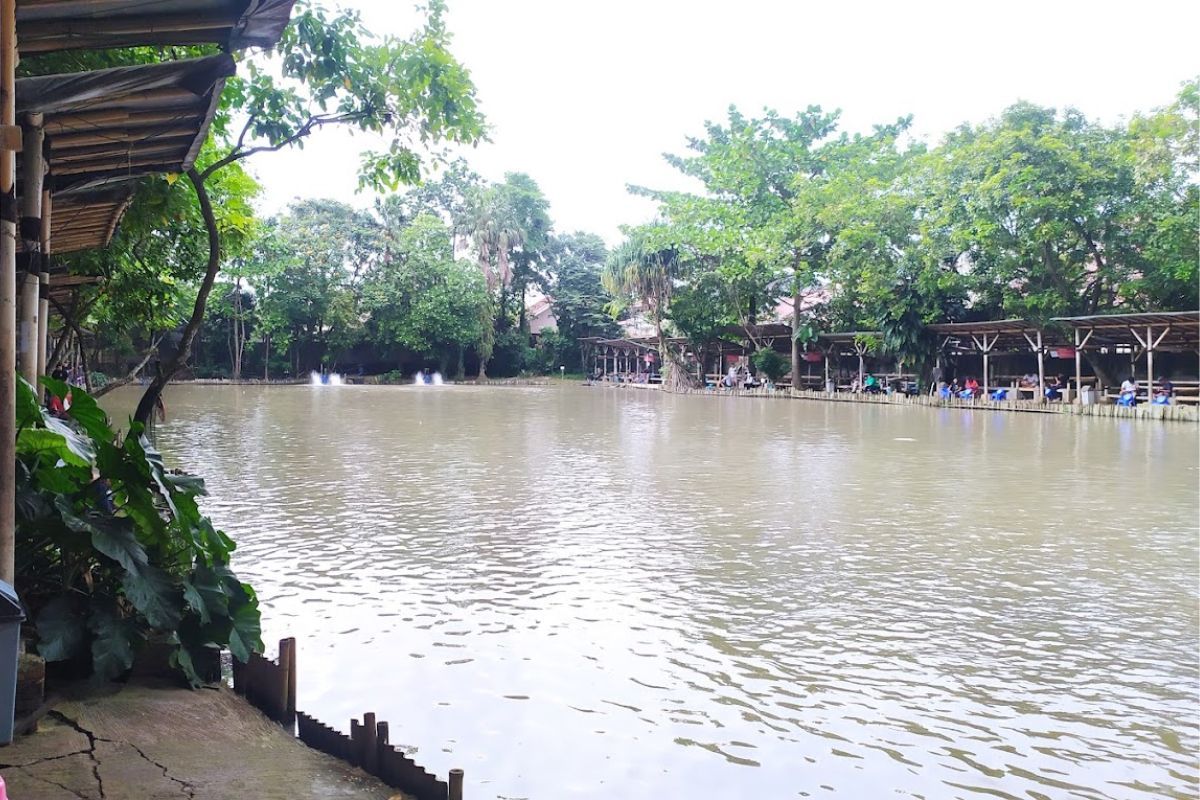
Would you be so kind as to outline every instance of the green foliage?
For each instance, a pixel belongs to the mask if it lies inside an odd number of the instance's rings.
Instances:
[[[390,234],[390,247],[364,279],[362,310],[368,316],[367,333],[372,343],[382,347],[402,347],[437,358],[444,372],[461,351],[478,345],[482,337],[481,314],[488,301],[483,277],[471,264],[454,259],[449,228],[431,214],[423,213],[401,229]]]
[[[790,364],[787,358],[770,348],[756,350],[751,359],[756,370],[761,374],[765,375],[772,381],[779,381],[790,369]]]
[[[602,239],[594,234],[577,232],[557,236],[552,241],[546,288],[550,297],[559,333],[571,339],[576,339],[593,336],[616,337],[620,330],[605,309],[609,299],[602,284],[601,276],[608,251]],[[578,364],[577,353],[570,363]]]
[[[362,155],[359,176],[361,185],[382,190],[419,182],[426,153],[444,141],[472,145],[483,138],[484,126],[469,73],[448,50],[450,37],[444,23],[445,5],[441,0],[429,0],[423,26],[406,40],[377,36],[363,25],[358,12],[341,9],[331,13],[315,3],[298,3],[280,42],[269,56],[273,69],[251,59],[240,66],[239,76],[228,80],[221,104],[226,115],[235,110],[247,119],[226,159],[238,159],[258,152],[302,144],[306,137],[322,127],[337,125],[383,137],[384,148]]]
[[[117,437],[93,399],[79,389],[45,377],[46,388],[59,397],[71,394],[70,420],[58,420],[39,407],[32,388],[22,381],[18,383],[17,492],[17,588],[32,615],[38,653],[49,661],[85,660],[99,678],[113,678],[130,667],[139,648],[151,636],[169,641],[175,646],[173,658],[191,682],[199,683],[191,658],[208,645],[227,647],[242,661],[261,649],[258,604],[252,588],[240,582],[228,566],[234,543],[201,514],[196,499],[205,492],[201,479],[167,470],[136,423],[123,439]]]

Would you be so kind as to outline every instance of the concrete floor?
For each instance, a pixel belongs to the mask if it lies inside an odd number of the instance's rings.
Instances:
[[[228,689],[187,690],[164,684],[136,683],[60,703],[40,722],[39,731],[0,749],[0,770],[12,800],[154,800],[252,798],[287,800],[318,798],[333,800],[402,800],[405,796],[342,761],[310,749]]]

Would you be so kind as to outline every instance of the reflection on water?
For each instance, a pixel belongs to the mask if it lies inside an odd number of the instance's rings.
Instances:
[[[414,387],[173,387],[159,441],[170,459],[209,478],[208,511],[241,542],[236,567],[256,584],[267,605],[267,640],[299,636],[301,706],[337,726],[368,709],[391,722],[392,740],[417,745],[417,760],[441,773],[464,766],[472,798],[879,797],[1131,798],[1196,796],[1198,780],[1197,430],[1193,426],[795,402],[690,397],[579,387],[420,390]]]

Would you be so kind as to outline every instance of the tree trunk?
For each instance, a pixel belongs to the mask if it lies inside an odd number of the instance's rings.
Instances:
[[[791,369],[791,381],[793,390],[798,388],[800,374],[801,352],[800,343],[798,338],[800,327],[800,309],[801,297],[797,280],[793,294],[793,316],[791,330],[792,334],[790,355]]]
[[[465,376],[465,349],[462,345],[458,345],[457,354],[457,362],[455,374],[455,379],[460,380]]]
[[[269,381],[269,374],[270,342],[270,335],[264,333],[263,337],[264,353],[264,365],[263,378],[264,382]]]
[[[149,421],[160,401],[162,391],[172,378],[188,364],[193,342],[202,324],[207,301],[220,268],[221,255],[220,236],[213,209],[202,179],[193,167],[186,172],[194,188],[207,231],[209,250],[206,272],[196,298],[192,315],[185,328],[175,355],[165,366],[159,369],[143,395],[135,411],[134,420],[144,425]]]

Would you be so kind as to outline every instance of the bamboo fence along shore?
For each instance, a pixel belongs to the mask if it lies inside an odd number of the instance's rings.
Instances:
[[[1194,406],[1174,405],[1167,406],[1144,404],[1133,407],[1125,407],[1112,404],[1096,404],[1084,405],[1060,402],[1008,401],[945,399],[927,396],[879,395],[840,393],[830,394],[817,391],[801,391],[758,388],[754,389],[667,389],[670,393],[716,397],[743,397],[804,400],[822,402],[959,409],[1070,415],[1101,418],[1136,419],[1200,423],[1200,409]],[[626,388],[660,390],[659,385],[624,383],[620,384],[592,384],[613,388]]]

